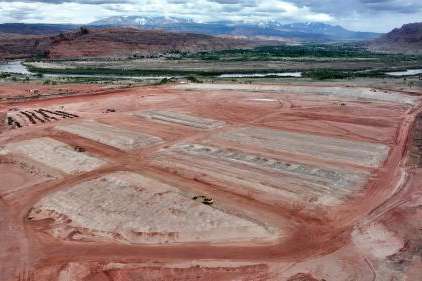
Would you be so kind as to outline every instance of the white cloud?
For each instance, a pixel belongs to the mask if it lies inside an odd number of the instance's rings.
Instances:
[[[306,21],[325,22],[340,24],[350,29],[368,31],[388,31],[393,28],[409,22],[422,21],[422,5],[420,0],[408,0],[404,1],[394,0],[41,0],[0,0],[0,22],[53,23],[66,23],[85,24],[106,17],[124,15],[156,15],[189,17],[199,21],[233,20],[252,21],[277,20],[285,23]]]
[[[37,23],[68,23],[83,24],[97,19],[98,17],[110,15],[107,9],[93,5],[83,5],[75,3],[50,4],[46,3],[37,3],[15,2],[8,3],[0,2],[0,17],[2,22],[14,22]]]
[[[153,15],[183,16],[190,17],[199,21],[230,20],[237,20],[254,21],[275,19],[289,21],[330,21],[334,18],[328,14],[319,12],[313,12],[309,7],[300,7],[290,2],[275,0],[251,0],[235,1],[195,0],[190,1],[170,0],[138,0],[120,1],[123,4],[117,4],[119,1],[109,0],[78,1],[52,0],[46,0],[38,2],[27,0],[15,1],[0,2],[0,14],[2,22],[9,22],[15,20],[22,22],[47,22],[70,23],[88,23],[97,19],[113,15],[134,15],[138,14]]]

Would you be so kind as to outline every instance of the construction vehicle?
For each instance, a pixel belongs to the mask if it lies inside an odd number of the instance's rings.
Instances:
[[[192,199],[196,201],[200,201],[202,203],[206,205],[210,205],[214,204],[214,200],[212,198],[205,196],[202,195],[198,196],[194,196]]]

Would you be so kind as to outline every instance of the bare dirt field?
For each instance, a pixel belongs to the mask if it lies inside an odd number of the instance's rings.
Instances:
[[[179,124],[191,127],[205,129],[211,129],[224,126],[224,122],[192,116],[181,113],[174,112],[152,111],[148,111],[135,115],[146,117],[158,121]]]
[[[49,95],[60,92],[65,93],[69,93],[79,91],[84,91],[85,93],[100,89],[100,87],[93,85],[81,85],[77,84],[59,85],[44,85],[40,83],[24,83],[20,84],[14,83],[2,83],[0,86],[0,96],[2,100],[22,97],[26,95],[27,96],[33,95],[35,94],[34,90],[37,90],[39,94]]]
[[[355,85],[337,84],[189,84],[95,90],[74,86],[77,94],[44,96],[39,98],[4,100],[0,104],[4,124],[0,139],[0,281],[118,281],[129,280],[278,281],[421,280],[422,217],[422,89],[414,88],[410,91],[368,85]],[[22,84],[9,84],[11,94],[21,91]]]
[[[155,144],[161,142],[160,138],[138,132],[131,131],[126,129],[103,124],[93,121],[84,121],[79,123],[59,126],[56,127],[56,129],[83,137],[95,141],[124,150],[130,150]]]

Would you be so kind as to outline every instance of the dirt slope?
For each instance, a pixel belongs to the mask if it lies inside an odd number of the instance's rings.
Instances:
[[[422,54],[422,22],[418,23],[412,23],[404,25],[401,28],[397,28],[376,40],[370,43],[370,49],[378,51],[394,52],[405,53],[415,53]]]

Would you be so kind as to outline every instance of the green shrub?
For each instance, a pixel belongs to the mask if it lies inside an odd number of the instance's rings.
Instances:
[[[157,84],[158,85],[163,85],[171,82],[171,79],[165,78],[161,79]]]
[[[0,78],[7,78],[11,77],[11,74],[10,73],[6,73],[2,72],[4,73],[0,73]]]
[[[193,76],[189,76],[185,78],[187,79],[187,80],[193,83],[203,83],[203,81],[199,80],[197,77]]]
[[[326,69],[316,69],[318,70],[313,70],[307,71],[303,73],[303,77],[311,78],[317,80],[339,79],[347,79],[354,78],[355,76],[352,72],[336,70]]]

